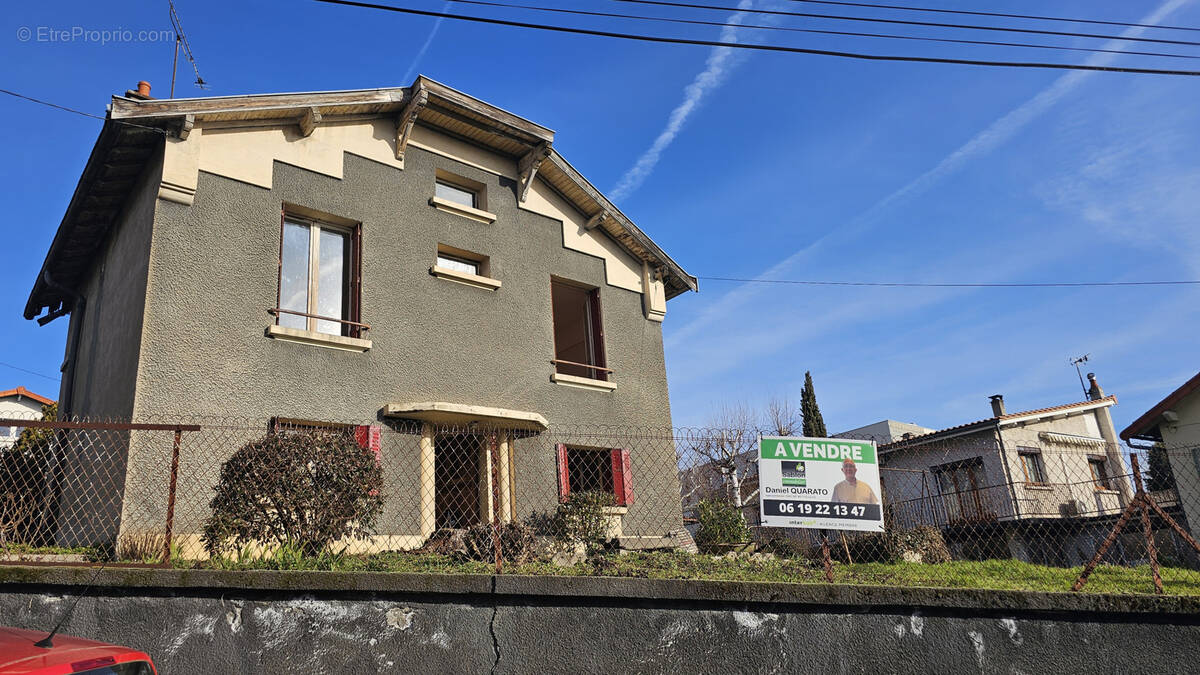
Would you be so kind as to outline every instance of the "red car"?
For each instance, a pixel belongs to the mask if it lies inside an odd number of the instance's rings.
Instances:
[[[61,634],[54,635],[52,647],[40,647],[35,644],[47,637],[47,631],[36,631],[0,626],[0,675],[60,675],[69,674],[92,675],[158,675],[148,654],[128,648]]]

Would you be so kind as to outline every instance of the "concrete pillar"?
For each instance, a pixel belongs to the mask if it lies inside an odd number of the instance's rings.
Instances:
[[[419,488],[420,514],[420,526],[423,537],[427,538],[436,530],[435,472],[434,430],[432,424],[426,423],[422,425],[420,445],[419,470],[420,483]]]

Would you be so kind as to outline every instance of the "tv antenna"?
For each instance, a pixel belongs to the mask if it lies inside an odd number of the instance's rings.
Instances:
[[[195,59],[181,25],[173,0],[169,0],[169,16],[175,35],[175,42],[170,93],[170,98],[174,98],[174,94],[179,50],[182,45],[187,59],[192,66],[196,77],[194,84],[201,89],[209,89],[208,85],[200,75]]]
[[[1081,370],[1080,365],[1089,361],[1090,353],[1089,353],[1079,357],[1069,359],[1069,362],[1075,367],[1085,398],[1088,394],[1088,389],[1084,382]]]

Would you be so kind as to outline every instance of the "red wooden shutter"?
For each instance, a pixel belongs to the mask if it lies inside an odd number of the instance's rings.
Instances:
[[[557,462],[558,472],[559,502],[565,502],[570,494],[569,476],[568,469],[568,455],[567,446],[561,443],[556,445]]]
[[[627,506],[633,504],[634,496],[632,485],[632,475],[629,450],[624,449],[611,449],[611,459],[615,501],[618,506]]]
[[[380,425],[362,425],[355,427],[355,440],[359,447],[368,450],[374,454],[377,464],[380,464],[382,460],[381,444],[381,429]]]

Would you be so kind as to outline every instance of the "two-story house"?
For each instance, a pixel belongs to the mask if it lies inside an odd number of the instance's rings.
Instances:
[[[899,436],[879,445],[882,486],[889,515],[896,526],[934,525],[943,529],[949,544],[965,556],[991,557],[1000,556],[1053,564],[1074,564],[1087,558],[1132,496],[1124,462],[1109,410],[1117,402],[1115,396],[1106,396],[1092,373],[1088,400],[1032,410],[1008,412],[1002,395],[991,396],[992,415],[988,418],[925,433],[898,427]]]
[[[327,420],[382,426],[386,438],[380,456],[392,495],[386,516],[393,546],[415,546],[437,528],[490,519],[498,508],[505,520],[552,506],[579,481],[590,480],[616,490],[626,532],[651,541],[680,522],[674,449],[624,446],[620,438],[591,437],[584,445],[547,446],[539,437],[550,426],[671,427],[662,337],[667,302],[698,283],[555,150],[552,130],[421,76],[408,88],[161,100],[150,98],[148,83],[112,100],[106,121],[30,295],[24,316],[41,322],[71,314],[61,399],[62,415],[167,420],[215,416],[303,424]],[[125,520],[132,502],[160,502],[164,448],[131,442],[125,470]],[[183,453],[179,491],[197,501],[212,488],[212,465],[224,459]],[[572,468],[593,467],[590,479]],[[632,503],[631,480],[642,497]]]
[[[54,404],[54,401],[29,390],[22,386],[0,392],[0,418],[8,418],[21,420],[34,419],[42,419],[42,406]],[[23,428],[18,426],[0,426],[0,450],[13,447]]]
[[[1172,506],[1175,502],[1183,513],[1185,527],[1193,528],[1200,523],[1200,372],[1148,410],[1121,432],[1121,438],[1131,443],[1141,443],[1150,452],[1160,453],[1170,468],[1170,478],[1156,480],[1147,489],[1158,487],[1166,488],[1153,495],[1163,506]]]

